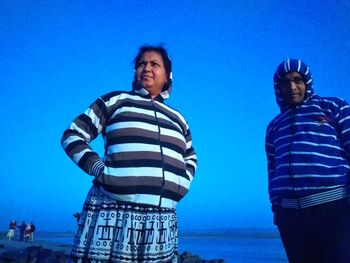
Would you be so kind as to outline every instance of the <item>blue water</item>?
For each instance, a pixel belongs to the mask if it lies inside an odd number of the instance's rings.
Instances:
[[[236,238],[235,236],[227,237],[220,237],[188,237],[179,239],[179,251],[191,251],[191,253],[199,256],[204,259],[217,259],[222,258],[228,263],[265,263],[269,262],[284,263],[288,262],[280,239],[276,238],[272,239],[256,238]]]
[[[179,238],[179,250],[180,254],[186,251],[190,251],[193,255],[197,255],[206,260],[215,259],[224,259],[226,263],[288,263],[282,243],[275,230],[234,229],[236,230],[206,231],[195,231],[180,233]],[[37,239],[44,239],[58,243],[71,244],[73,239],[73,234],[58,234],[60,233],[41,235],[38,232]]]

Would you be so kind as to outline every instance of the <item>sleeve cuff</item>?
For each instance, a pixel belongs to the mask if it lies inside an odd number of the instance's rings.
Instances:
[[[100,174],[103,170],[105,166],[104,162],[103,161],[99,159],[100,160],[96,160],[93,164],[89,171],[89,174],[94,176],[96,177],[100,175]]]

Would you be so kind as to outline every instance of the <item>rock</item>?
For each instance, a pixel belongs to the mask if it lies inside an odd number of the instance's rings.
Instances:
[[[200,257],[196,255],[191,255],[193,254],[189,252],[185,252],[179,256],[179,260],[177,260],[181,263],[202,263],[202,261]]]
[[[68,256],[62,251],[57,251],[59,252],[55,252],[55,263],[67,263],[68,261]]]
[[[59,250],[55,249],[56,250],[45,248],[45,245],[41,246],[42,245],[33,246],[35,245],[14,249],[9,249],[5,248],[5,252],[0,255],[0,263],[10,262],[23,263],[67,263],[69,259],[69,251],[59,248]],[[219,259],[205,260],[200,257],[189,252],[185,252],[178,256],[178,262],[181,263],[224,263],[224,259]]]
[[[42,246],[30,246],[23,250],[13,250],[5,252],[0,256],[0,263],[5,262],[31,263],[68,263],[68,256],[62,251],[54,251],[50,249],[43,248]]]
[[[179,263],[224,263],[224,260],[222,259],[217,259],[209,260],[201,259],[200,257],[189,252],[185,252],[178,256],[178,259]]]
[[[28,257],[26,251],[20,250],[21,251],[11,250],[6,252],[5,252],[1,255],[0,260],[1,263],[4,262],[10,262],[23,263],[27,263],[28,261]]]

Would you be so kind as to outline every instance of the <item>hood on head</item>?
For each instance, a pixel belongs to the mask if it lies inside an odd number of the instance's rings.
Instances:
[[[305,95],[303,102],[307,101],[314,93],[313,88],[313,82],[312,75],[310,71],[308,66],[302,61],[298,59],[287,59],[280,63],[275,72],[273,77],[275,94],[277,103],[281,110],[284,111],[290,108],[290,106],[286,104],[280,94],[278,83],[285,75],[291,72],[298,72],[302,77],[304,81],[306,86],[306,90]]]

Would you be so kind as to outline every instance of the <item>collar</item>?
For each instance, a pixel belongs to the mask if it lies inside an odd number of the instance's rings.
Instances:
[[[167,99],[169,98],[169,93],[167,89],[166,91],[162,91],[154,100],[162,102]],[[134,90],[134,91],[144,97],[151,98],[150,94],[149,93],[146,89],[142,88],[141,88]]]

